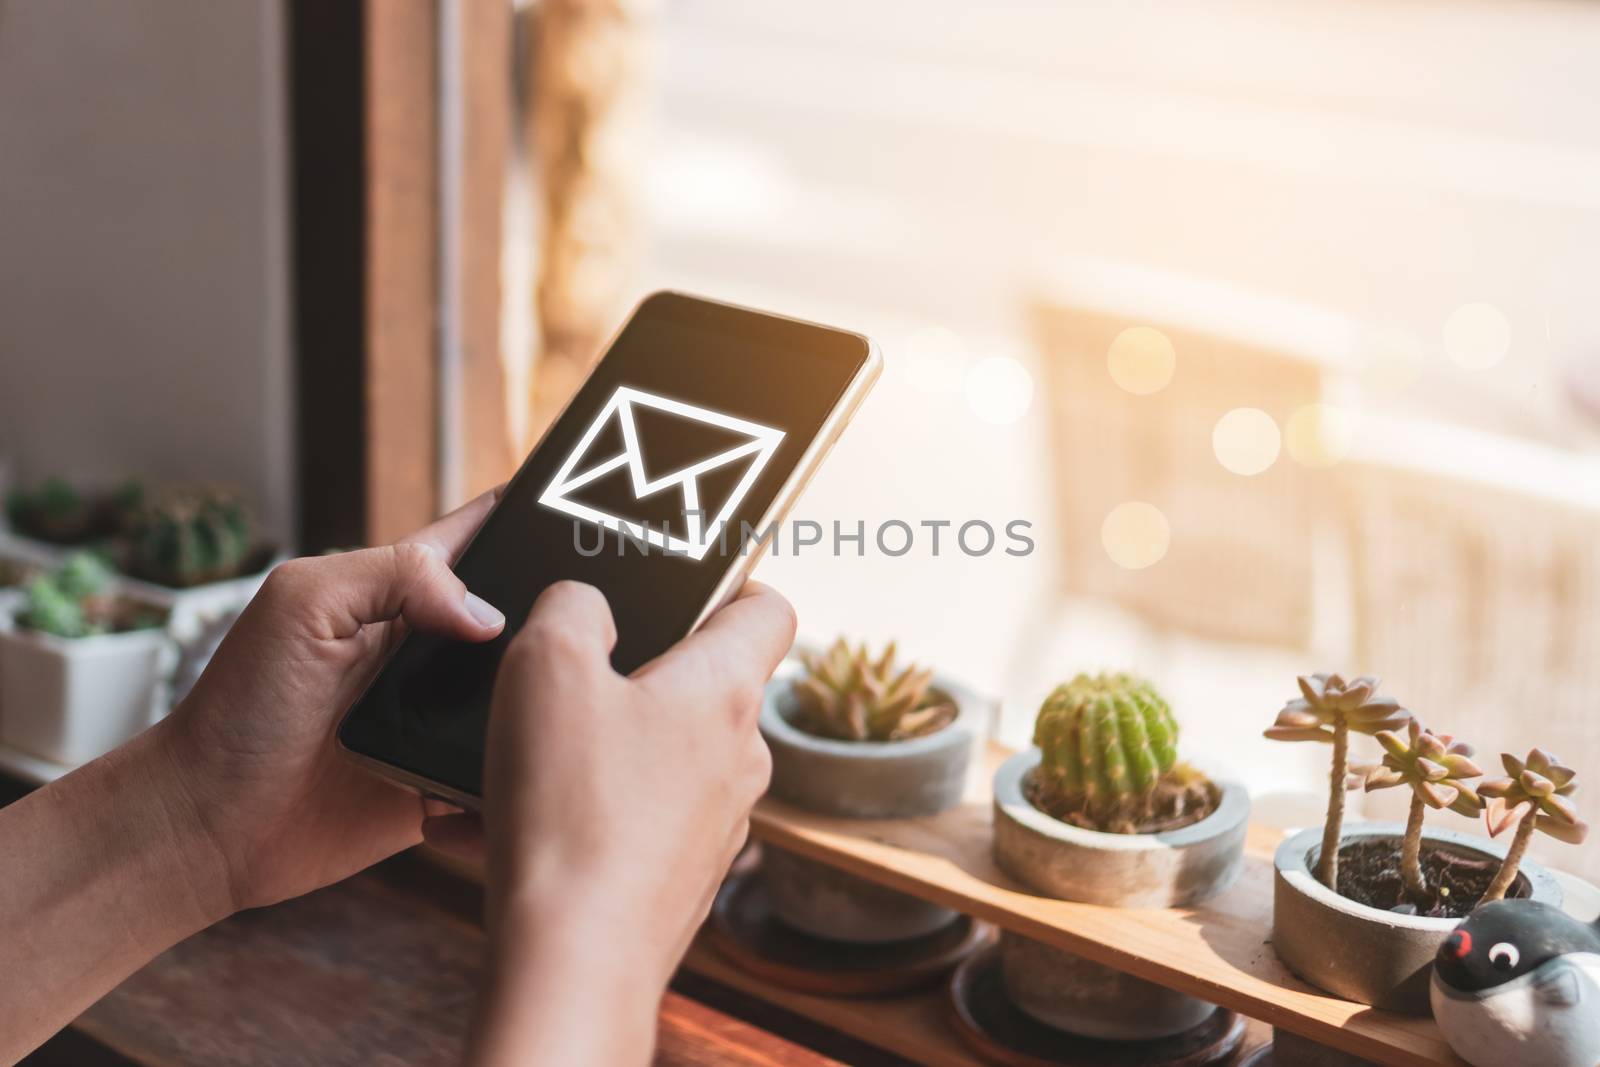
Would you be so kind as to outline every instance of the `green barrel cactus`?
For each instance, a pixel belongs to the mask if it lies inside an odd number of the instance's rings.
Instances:
[[[1034,742],[1041,751],[1041,762],[1030,783],[1034,804],[1057,818],[1089,829],[1120,833],[1141,833],[1182,825],[1203,817],[1215,806],[1215,790],[1203,775],[1178,760],[1178,727],[1169,705],[1148,682],[1127,674],[1080,675],[1055,689],[1045,701],[1035,723]]]
[[[135,576],[170,587],[183,588],[236,577],[246,570],[257,548],[253,522],[239,498],[232,493],[210,490],[174,490],[145,502],[131,518],[127,568]]]

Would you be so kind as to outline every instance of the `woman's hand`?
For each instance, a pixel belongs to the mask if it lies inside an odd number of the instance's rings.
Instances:
[[[603,595],[591,587],[561,582],[542,595],[505,655],[498,678],[488,736],[483,824],[488,840],[488,914],[492,965],[472,1061],[481,1064],[644,1064],[649,1058],[660,996],[748,831],[749,810],[766,788],[772,764],[756,726],[764,684],[792,643],[796,620],[786,600],[754,584],[691,636],[629,678],[617,675],[608,660],[617,635]],[[476,820],[461,814],[430,819],[425,829],[429,841],[459,853],[481,849]]]
[[[228,635],[189,698],[154,731],[169,761],[178,805],[201,824],[223,869],[224,912],[268,904],[330,884],[420,841],[425,809],[421,799],[358,768],[339,752],[333,735],[342,714],[363,690],[408,626],[465,641],[486,641],[502,631],[501,613],[468,592],[449,565],[493,507],[494,494],[487,494],[396,545],[288,562],[275,569]]]

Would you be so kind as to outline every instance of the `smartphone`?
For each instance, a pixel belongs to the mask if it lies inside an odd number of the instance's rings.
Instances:
[[[507,630],[494,641],[474,645],[416,633],[407,636],[339,726],[339,743],[354,760],[398,782],[471,809],[479,805],[487,718],[498,661],[541,591],[565,578],[596,586],[610,603],[618,636],[611,664],[626,675],[688,635],[738,590],[796,499],[880,373],[882,358],[873,342],[860,334],[674,292],[647,297],[630,316],[598,364],[536,446],[454,566],[467,587],[506,614]]]

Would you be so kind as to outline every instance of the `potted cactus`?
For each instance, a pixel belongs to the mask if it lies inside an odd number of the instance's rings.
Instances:
[[[173,633],[186,640],[198,635],[209,620],[240,609],[255,594],[275,554],[271,546],[263,543],[253,517],[235,492],[203,488],[172,488],[150,495],[126,510],[115,552],[116,563],[130,578],[128,585],[148,597],[171,605]]]
[[[52,477],[33,486],[12,488],[5,495],[5,512],[9,526],[17,535],[48,546],[76,546],[91,545],[116,535],[129,512],[136,507],[142,496],[142,486],[132,481],[110,491],[84,491],[61,477]]]
[[[1447,735],[1431,732],[1395,700],[1378,696],[1379,679],[1365,675],[1348,682],[1338,673],[1299,677],[1300,696],[1288,702],[1265,733],[1272,740],[1329,743],[1332,754],[1327,822],[1289,837],[1275,853],[1273,945],[1280,958],[1301,977],[1327,991],[1358,1002],[1413,1014],[1428,1013],[1428,977],[1437,949],[1461,918],[1485,898],[1506,851],[1488,840],[1425,826],[1426,811],[1448,809],[1470,816],[1484,809],[1484,787],[1471,784],[1481,775],[1468,746]],[[1344,825],[1344,792],[1363,785],[1368,791],[1406,786],[1412,793],[1407,824],[1369,823]],[[1561,890],[1549,872],[1530,863],[1510,887],[1511,894],[1559,905]],[[1380,763],[1351,770],[1348,745],[1352,733],[1371,734],[1384,752]]]
[[[983,734],[987,706],[969,689],[916,666],[899,666],[892,643],[877,657],[840,639],[824,652],[800,651],[768,686],[759,726],[773,757],[771,793],[777,798],[813,812],[850,818],[892,818],[935,814],[960,802],[976,740]],[[953,911],[839,872],[825,865],[768,845],[763,848],[763,873],[774,914],[786,924],[809,935],[845,942],[876,943],[907,940],[937,931],[957,918]]]
[[[22,601],[0,611],[0,742],[61,764],[77,765],[110,750],[149,725],[159,708],[161,682],[172,653],[164,630],[167,608],[122,592],[111,569],[97,557],[83,552],[68,558],[60,567],[31,581]]]
[[[1061,899],[1123,907],[1170,907],[1191,904],[1224,892],[1241,872],[1250,803],[1242,786],[1211,778],[1178,758],[1178,724],[1168,704],[1148,682],[1127,674],[1080,675],[1053,691],[1040,708],[1031,748],[1012,757],[997,772],[994,784],[994,853],[998,866],[1031,890]],[[1204,1024],[1216,1009],[1210,1004],[1142,981],[1008,932],[1000,940],[1002,983],[1009,999],[1031,1017],[1069,1033],[1109,1040],[1138,1041],[1166,1038]]]

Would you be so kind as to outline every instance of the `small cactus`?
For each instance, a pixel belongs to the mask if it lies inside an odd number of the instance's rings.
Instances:
[[[134,575],[169,587],[182,588],[237,577],[247,567],[255,551],[255,533],[251,518],[236,494],[206,490],[173,490],[144,503],[128,520],[130,524],[127,569]]]
[[[854,649],[841,637],[824,653],[800,653],[807,673],[794,683],[793,692],[797,707],[794,725],[818,737],[857,741],[895,741],[929,734],[949,724],[956,716],[956,707],[950,699],[931,687],[932,671],[910,666],[898,670],[895,664],[896,647],[892,641],[877,659],[870,657],[864,644]]]
[[[1449,809],[1471,817],[1483,809],[1483,802],[1466,781],[1480,776],[1482,772],[1472,760],[1473,748],[1447,735],[1434,734],[1413,717],[1407,724],[1406,737],[1392,730],[1379,730],[1375,736],[1385,752],[1381,762],[1366,771],[1364,787],[1368,792],[1407,784],[1412,791],[1407,827],[1402,841],[1400,873],[1407,895],[1419,906],[1429,903],[1429,893],[1421,866],[1421,839],[1426,808]]]
[[[27,588],[27,600],[17,617],[18,623],[29,629],[63,638],[81,638],[97,632],[90,624],[80,600],[67,594],[50,575],[34,578]]]
[[[79,638],[114,632],[157,627],[165,622],[164,610],[115,595],[113,588],[114,573],[97,555],[79,552],[55,570],[34,579],[26,588],[27,601],[17,615],[17,621],[26,628],[64,638]]]
[[[1215,790],[1202,775],[1177,760],[1178,726],[1168,705],[1147,681],[1125,674],[1081,675],[1055,689],[1042,705],[1035,724],[1034,743],[1041,749],[1041,763],[1030,784],[1031,800],[1046,813],[1084,828],[1116,833],[1140,833],[1199,819],[1215,804]]]
[[[1336,890],[1338,879],[1338,851],[1341,840],[1346,790],[1360,783],[1351,777],[1349,762],[1349,735],[1352,731],[1371,735],[1383,730],[1396,730],[1405,725],[1412,716],[1393,699],[1376,697],[1379,679],[1365,675],[1347,682],[1337,673],[1299,676],[1300,698],[1291,700],[1281,709],[1273,725],[1263,735],[1271,740],[1323,742],[1333,745],[1328,809],[1316,874],[1321,883]]]
[[[50,478],[30,489],[16,488],[7,495],[6,506],[8,521],[18,532],[37,539],[58,544],[73,544],[89,539],[99,531],[101,509],[64,479]]]
[[[1579,845],[1587,838],[1588,826],[1579,816],[1571,797],[1577,788],[1576,772],[1545,751],[1535,747],[1524,760],[1507,753],[1501,757],[1507,776],[1483,782],[1478,791],[1485,800],[1486,826],[1491,837],[1497,837],[1508,829],[1516,828],[1513,840],[1499,871],[1482,898],[1485,903],[1502,899],[1513,883],[1534,831],[1538,830],[1569,844]]]

